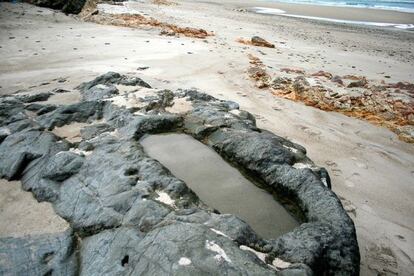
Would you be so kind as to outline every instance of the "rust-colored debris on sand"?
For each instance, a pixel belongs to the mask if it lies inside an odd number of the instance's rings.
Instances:
[[[275,48],[275,45],[262,38],[257,36],[254,36],[250,39],[240,38],[236,39],[236,42],[238,42],[242,44],[256,46],[260,47]]]
[[[383,81],[369,80],[363,76],[350,75],[340,76],[324,71],[320,71],[312,73],[306,73],[303,69],[295,68],[282,68],[278,73],[271,76],[265,69],[265,65],[256,57],[249,55],[250,65],[247,71],[249,76],[255,83],[258,88],[269,88],[273,94],[285,98],[296,101],[300,101],[307,105],[312,106],[327,111],[334,111],[342,113],[348,116],[363,119],[377,125],[384,126],[396,133],[401,140],[414,144],[414,84],[407,82],[387,83]]]
[[[169,6],[178,5],[178,3],[172,1],[164,0],[152,0],[152,3],[158,5],[164,5]]]
[[[139,14],[109,14],[101,12],[96,8],[96,1],[91,0],[87,2],[86,7],[81,14],[82,18],[86,21],[109,25],[128,27],[137,28],[148,27],[152,27],[161,29],[160,35],[173,35],[177,36],[182,35],[189,37],[203,39],[207,38],[209,36],[213,36],[214,34],[203,29],[188,27],[180,27],[176,25],[162,22],[152,17],[146,16]],[[160,1],[163,2],[167,1]]]
[[[267,72],[265,66],[261,60],[257,57],[251,54],[248,55],[250,65],[247,71],[248,74],[251,79],[255,81],[255,86],[259,88],[265,88],[269,87],[270,77],[270,76]]]

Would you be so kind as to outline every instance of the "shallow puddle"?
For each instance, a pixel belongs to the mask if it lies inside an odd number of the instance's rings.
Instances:
[[[235,168],[230,165],[213,150],[190,136],[182,134],[165,134],[163,135],[151,135],[144,138],[141,143],[148,154],[166,167],[177,177],[183,180],[200,198],[205,203],[221,212],[234,214],[245,221],[259,234],[265,238],[275,238],[290,231],[299,224],[287,211],[282,205],[275,200],[271,194],[255,185],[247,179]]]

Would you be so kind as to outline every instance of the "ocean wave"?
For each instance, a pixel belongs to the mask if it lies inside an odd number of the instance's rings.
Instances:
[[[392,23],[376,22],[362,21],[346,20],[329,18],[321,17],[310,16],[291,14],[286,13],[286,11],[280,9],[276,9],[263,7],[255,7],[251,9],[256,13],[265,14],[279,15],[283,16],[297,18],[301,18],[315,20],[330,22],[339,23],[350,24],[365,25],[369,26],[386,27],[394,27],[399,29],[410,30],[414,30],[414,24],[404,24]]]
[[[385,0],[365,0],[341,1],[319,0],[266,0],[272,2],[278,2],[298,4],[304,4],[317,5],[328,6],[345,7],[364,8],[377,9],[390,10],[410,13],[414,13],[414,0],[403,0],[399,1]]]

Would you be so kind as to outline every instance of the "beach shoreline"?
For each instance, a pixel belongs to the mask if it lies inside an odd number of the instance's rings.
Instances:
[[[276,9],[284,11],[286,14],[303,16],[312,17],[327,18],[339,20],[373,22],[400,24],[414,24],[414,13],[399,11],[381,9],[369,8],[333,6],[306,4],[284,3],[285,2],[254,1],[238,0],[236,1],[226,1],[226,5],[239,5],[247,9],[252,9],[256,7],[260,7]]]

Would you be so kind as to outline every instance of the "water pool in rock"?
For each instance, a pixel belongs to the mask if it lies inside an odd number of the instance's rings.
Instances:
[[[235,215],[247,222],[258,234],[265,238],[275,238],[290,231],[299,224],[283,206],[268,192],[260,188],[247,179],[235,168],[229,164],[215,151],[188,135],[182,134],[161,134],[157,135],[150,135],[142,139],[141,143],[149,156],[159,161],[177,177],[183,180],[199,197],[205,203],[223,213],[230,213]]]

